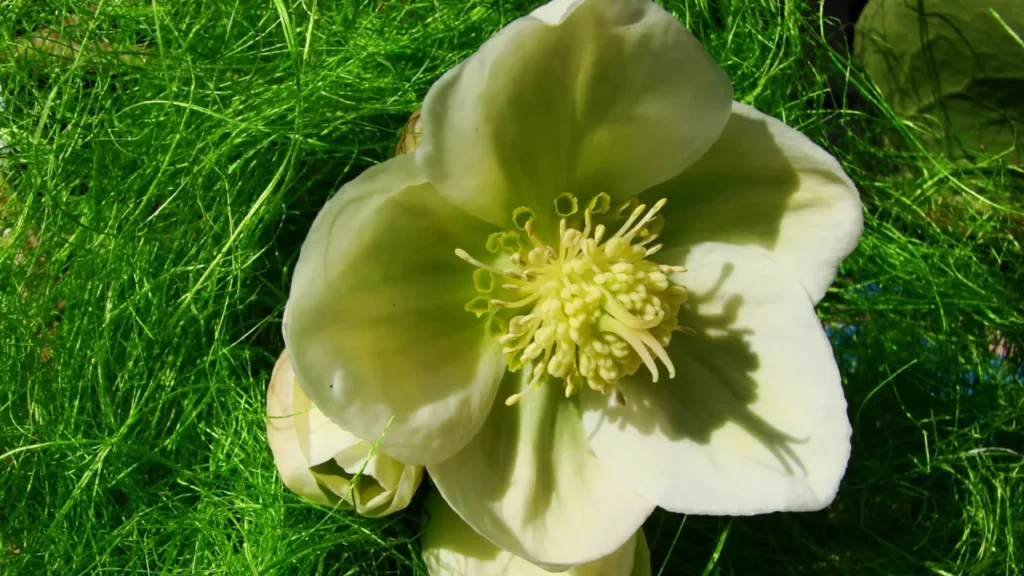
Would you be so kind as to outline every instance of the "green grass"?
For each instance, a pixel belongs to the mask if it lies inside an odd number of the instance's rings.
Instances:
[[[0,132],[9,145],[0,193],[0,327],[0,573],[17,575],[116,573],[257,574],[425,574],[416,546],[422,493],[407,513],[380,521],[308,506],[280,486],[264,437],[265,385],[281,343],[280,319],[298,247],[319,206],[344,182],[390,155],[399,129],[434,80],[501,26],[536,4],[512,0],[185,0],[121,1],[0,0]],[[726,519],[655,514],[646,527],[655,569],[667,574],[1021,574],[1024,563],[1024,397],[1019,346],[1024,337],[1023,171],[996,157],[952,163],[922,148],[915,127],[898,122],[860,73],[819,39],[817,13],[792,0],[671,0],[664,2],[696,33],[733,78],[737,97],[783,119],[831,149],[859,185],[865,204],[866,234],[819,310],[826,324],[856,326],[835,338],[855,430],[852,462],[835,505],[821,513]],[[87,47],[76,55],[17,54],[23,38],[45,27]],[[1019,347],[1015,357],[999,363],[989,347],[997,332]]]

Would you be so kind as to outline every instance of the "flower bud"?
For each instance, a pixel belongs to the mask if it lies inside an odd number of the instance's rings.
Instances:
[[[280,356],[272,373],[267,396],[267,433],[274,460],[285,486],[308,501],[318,504],[347,510],[352,509],[364,516],[374,517],[384,516],[406,508],[422,479],[423,468],[399,462],[379,450],[373,452],[373,444],[356,437],[326,418],[303,392],[293,371],[289,355],[286,349]]]

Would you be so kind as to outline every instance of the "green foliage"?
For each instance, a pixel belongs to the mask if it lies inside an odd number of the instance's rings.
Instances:
[[[178,1],[0,0],[0,130],[9,145],[0,182],[0,487],[0,573],[17,575],[134,572],[205,574],[424,574],[416,545],[422,499],[397,518],[369,520],[307,506],[280,486],[266,442],[263,415],[267,379],[282,344],[279,323],[297,250],[319,206],[345,181],[390,155],[398,131],[436,78],[534,3],[514,0]],[[817,12],[801,2],[774,0],[668,0],[664,4],[700,37],[733,78],[738,98],[788,122],[833,151],[862,190],[866,221],[865,239],[818,310],[833,333],[855,428],[852,460],[836,505],[821,513],[726,519],[656,514],[646,526],[655,568],[666,574],[1019,574],[1024,533],[1022,336],[1024,331],[1022,172],[1001,155],[953,161],[923,145],[937,133],[902,119],[858,69],[819,40]],[[29,37],[45,35],[53,42],[28,51]]]
[[[924,124],[936,133],[929,143],[959,154],[962,148],[993,154],[1006,153],[1019,165],[1024,156],[1024,56],[1024,4],[1016,0],[872,0],[865,8],[857,24],[857,57],[893,108],[902,117]]]

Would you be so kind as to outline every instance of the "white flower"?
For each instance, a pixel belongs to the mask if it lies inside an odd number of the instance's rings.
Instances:
[[[276,363],[268,389],[267,406],[267,434],[277,468],[285,485],[295,493],[312,502],[326,506],[355,510],[365,516],[380,517],[405,509],[422,480],[422,466],[403,464],[380,452],[371,455],[372,444],[357,438],[326,419],[301,390],[294,375],[287,350],[284,350]],[[352,481],[361,469],[363,473],[353,486]]]
[[[478,534],[461,519],[447,504],[437,491],[433,491],[428,497],[426,507],[426,525],[421,538],[423,557],[430,576],[550,576],[551,573],[496,546]],[[564,574],[568,576],[647,576],[651,575],[650,554],[643,530],[638,530],[631,538],[611,554],[590,562],[570,568]]]
[[[737,515],[821,509],[833,500],[849,456],[850,428],[837,367],[814,310],[862,232],[861,206],[856,189],[835,159],[795,130],[733,99],[729,78],[673,16],[647,0],[555,1],[507,26],[431,87],[422,110],[422,142],[414,155],[402,155],[368,170],[329,200],[312,226],[295,269],[283,330],[302,387],[327,417],[361,438],[377,438],[391,421],[380,448],[401,461],[424,464],[446,501],[475,531],[514,555],[555,570],[606,557],[632,537],[655,506],[682,513]]]

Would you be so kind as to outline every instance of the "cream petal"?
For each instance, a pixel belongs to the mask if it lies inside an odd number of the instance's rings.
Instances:
[[[367,460],[365,468],[363,468],[363,473],[372,477],[380,484],[383,489],[389,491],[397,487],[403,471],[404,467],[401,463],[379,451]]]
[[[422,466],[404,465],[399,480],[393,489],[387,489],[391,494],[390,501],[386,498],[379,498],[375,501],[366,504],[360,513],[370,517],[382,517],[404,509],[408,506],[422,480],[424,470]]]
[[[445,74],[428,92],[422,110],[423,139],[415,155],[432,183],[451,201],[489,222],[507,227],[512,211],[520,205],[532,208],[542,223],[554,217],[552,201],[566,191],[586,198],[604,191],[616,199],[628,198],[679,173],[710,147],[728,119],[732,93],[730,81],[692,34],[670,14],[649,0],[587,0],[568,2],[558,0],[505,27],[480,47],[477,53]]]
[[[353,474],[362,468],[367,459],[371,456],[372,444],[368,442],[361,442],[361,443],[351,446],[333,455],[333,459],[345,472]]]
[[[663,212],[666,222],[660,240],[668,247],[692,245],[704,242],[722,242],[759,247],[767,251],[773,259],[799,279],[815,302],[821,299],[834,279],[840,262],[855,249],[863,228],[861,204],[857,190],[836,159],[798,131],[744,104],[734,103],[729,121],[718,140],[703,157],[676,177],[644,194],[644,199],[650,201],[665,197],[670,199]]]
[[[430,576],[550,576],[550,572],[498,547],[476,532],[457,515],[436,491],[428,495],[426,525],[422,537],[423,557]],[[639,530],[612,554],[587,563],[571,567],[564,572],[568,576],[648,576],[650,572],[649,553],[643,531]]]
[[[851,432],[839,373],[828,340],[800,283],[758,250],[709,242],[665,257],[685,264],[689,271],[673,277],[691,290],[691,298],[680,313],[680,324],[694,328],[696,335],[675,334],[668,350],[677,370],[676,378],[655,383],[639,376],[622,383],[623,407],[596,393],[582,392],[583,421],[594,451],[612,474],[645,497],[672,512],[741,515],[781,511],[819,510],[834,499],[849,457]]]
[[[267,436],[277,469],[285,486],[298,495],[312,502],[329,507],[333,503],[325,490],[320,487],[313,475],[309,470],[309,466],[301,448],[295,426],[293,402],[294,378],[287,353],[280,356],[276,363],[269,383],[267,399]]]
[[[561,385],[545,385],[533,390],[511,407],[504,405],[504,399],[525,387],[530,371],[525,369],[504,379],[490,416],[476,437],[460,452],[446,461],[428,466],[428,472],[447,501],[466,522],[490,541],[520,557],[550,569],[559,569],[591,561],[611,553],[631,537],[655,507],[609,475],[589,448],[575,401],[565,399]]]
[[[344,187],[323,208],[312,225],[296,265],[284,320],[284,335],[303,390],[328,418],[358,437],[374,443],[388,427],[379,447],[390,455],[406,463],[423,463],[445,459],[467,443],[485,419],[505,366],[498,344],[486,336],[483,324],[463,306],[476,295],[472,282],[472,268],[453,254],[457,247],[482,245],[493,228],[450,205],[425,181],[412,156],[400,156],[370,169]]]

